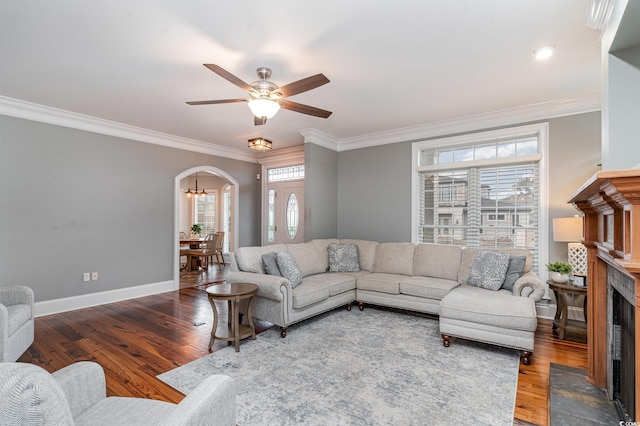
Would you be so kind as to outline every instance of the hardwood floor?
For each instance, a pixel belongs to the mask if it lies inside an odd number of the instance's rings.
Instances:
[[[209,283],[166,293],[37,318],[35,342],[19,361],[37,364],[51,372],[78,361],[90,360],[100,363],[106,371],[108,395],[133,396],[176,402],[184,398],[182,394],[155,378],[156,375],[201,357],[207,353],[213,315],[205,290]],[[556,363],[582,368],[587,366],[586,344],[567,340],[561,342],[551,333],[551,320],[539,319],[534,356],[530,366],[520,365],[514,424],[522,425],[529,424],[548,425],[549,385],[549,364]],[[202,273],[196,281],[221,281],[225,276],[215,268],[207,274]],[[226,347],[226,342],[215,342],[213,351]],[[256,322],[257,331],[263,331],[269,324]],[[220,305],[221,314],[226,315],[226,305]]]

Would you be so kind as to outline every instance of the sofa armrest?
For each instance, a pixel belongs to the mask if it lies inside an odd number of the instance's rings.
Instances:
[[[236,381],[230,377],[223,375],[211,375],[202,382],[180,402],[168,417],[163,420],[162,425],[209,425],[232,426],[236,424]]]
[[[522,275],[515,283],[513,289],[513,295],[518,296],[533,298],[535,301],[539,301],[544,296],[546,288],[544,284],[536,274],[530,271]]]
[[[226,281],[230,283],[250,283],[258,285],[257,296],[279,301],[287,300],[292,291],[290,282],[286,278],[272,275],[247,272],[240,272],[230,271],[226,277]]]
[[[24,286],[11,286],[7,287],[0,287],[0,304],[4,304],[5,306],[9,306],[21,304],[34,305],[34,293],[32,289],[28,287]],[[32,310],[32,317],[33,315],[33,308]]]
[[[106,385],[104,372],[101,366],[95,362],[84,361],[74,363],[51,374],[63,390],[67,398],[72,415],[74,418],[93,405],[106,397]]]

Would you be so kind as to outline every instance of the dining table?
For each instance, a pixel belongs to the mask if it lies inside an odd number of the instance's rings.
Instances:
[[[204,238],[180,238],[180,246],[189,245],[189,249],[199,249],[204,242]],[[186,270],[191,270],[198,269],[200,263],[199,259],[193,259],[192,264],[186,266]]]
[[[188,239],[181,238],[180,241],[180,245],[189,245],[190,249],[195,249],[200,248],[201,244],[205,243],[204,242],[204,238],[199,238],[195,239],[191,238],[186,238]]]

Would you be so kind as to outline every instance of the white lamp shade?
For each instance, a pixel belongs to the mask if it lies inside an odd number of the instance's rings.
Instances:
[[[577,217],[561,218],[553,218],[553,237],[555,242],[581,242],[583,237],[583,218],[576,216]]]
[[[280,108],[280,106],[278,102],[268,99],[253,99],[249,101],[248,105],[252,113],[257,117],[265,117],[269,119],[276,115],[276,114]]]

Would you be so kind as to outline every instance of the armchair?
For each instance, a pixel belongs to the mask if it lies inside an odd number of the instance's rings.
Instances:
[[[102,367],[97,363],[85,361],[75,363],[51,374],[37,365],[25,363],[0,363],[0,424],[9,424],[18,426],[35,424],[46,425],[154,425],[235,425],[236,415],[236,385],[234,380],[228,376],[218,375],[209,376],[178,404],[141,398],[106,396],[105,376]]]
[[[11,286],[7,287],[0,287],[0,362],[12,362],[17,360],[29,347],[34,342],[34,294],[31,288],[23,286]]]

